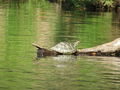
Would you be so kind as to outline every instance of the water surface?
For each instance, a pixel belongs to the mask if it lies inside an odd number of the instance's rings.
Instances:
[[[78,48],[86,48],[94,46],[114,40],[120,36],[120,15],[110,12],[91,12],[69,11],[63,11],[58,4],[54,3],[54,4],[46,1],[40,0],[41,1],[36,0],[12,1],[8,0],[0,3],[0,64],[0,89],[3,90],[62,90],[119,90],[120,86],[120,59],[115,57],[90,57],[84,56],[86,57],[67,56],[47,57],[36,59],[36,50],[31,44],[34,42],[45,48],[49,48],[61,41],[74,41],[79,40],[80,42]]]

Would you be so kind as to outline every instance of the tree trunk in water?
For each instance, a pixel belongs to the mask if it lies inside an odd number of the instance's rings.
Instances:
[[[73,54],[75,55],[82,55],[97,56],[115,56],[119,57],[120,55],[120,38],[117,39],[111,42],[100,45],[90,48],[83,49],[77,50],[78,51]],[[38,57],[47,56],[62,55],[64,54],[58,52],[49,50],[42,48],[36,44],[34,44],[32,45],[38,48],[37,53],[37,55]]]
[[[89,48],[78,50],[78,53],[81,54],[83,53],[84,55],[84,53],[89,55],[102,56],[120,56],[120,38],[117,39],[111,42],[96,46],[96,47]]]

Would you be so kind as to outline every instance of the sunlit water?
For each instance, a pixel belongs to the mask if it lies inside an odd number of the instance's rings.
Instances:
[[[101,13],[92,12],[66,11],[62,11],[58,4],[53,4],[48,2],[44,2],[44,0],[36,1],[38,0],[24,0],[13,2],[9,0],[5,0],[4,2],[0,2],[0,90],[120,90],[120,58],[112,57],[91,57],[83,56],[85,57],[77,56],[63,56],[36,58],[36,48],[33,47],[32,44],[34,42],[45,48],[49,48],[61,41],[74,41],[79,40],[80,42],[78,48],[86,48],[98,45],[107,42],[114,40],[120,36],[120,15],[116,15],[115,13],[107,12]]]

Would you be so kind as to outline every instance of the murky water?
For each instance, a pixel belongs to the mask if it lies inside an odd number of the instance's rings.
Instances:
[[[58,4],[54,4],[41,0],[25,0],[13,1],[7,0],[3,2],[0,1],[0,64],[0,90],[59,90],[120,90],[120,58],[112,57],[90,57],[84,56],[86,57],[67,56],[47,57],[36,59],[36,49],[32,45],[33,42],[37,43],[43,47],[49,48],[61,41],[74,41],[79,40],[80,42],[78,48],[86,48],[98,45],[107,42],[114,40],[120,36],[120,15],[115,13],[107,12],[102,13],[90,12],[68,11],[62,11]]]

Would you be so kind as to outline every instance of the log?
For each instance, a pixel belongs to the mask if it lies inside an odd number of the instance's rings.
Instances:
[[[84,54],[96,56],[120,56],[120,38],[116,39],[114,41],[100,45],[90,48],[83,49],[79,50],[78,51],[79,54]]]
[[[90,48],[82,49],[79,50],[78,48],[77,52],[76,52],[72,55],[82,55],[97,56],[113,56],[120,57],[120,38],[116,39],[114,41],[100,45]],[[49,56],[62,55],[64,54],[54,51],[50,50],[43,48],[42,48],[38,45],[33,43],[32,45],[36,47],[37,49],[37,57]]]
[[[44,48],[42,48],[38,45],[34,43],[31,44],[37,48],[37,57],[39,57],[52,56],[61,55],[61,53],[54,51],[49,50]]]

